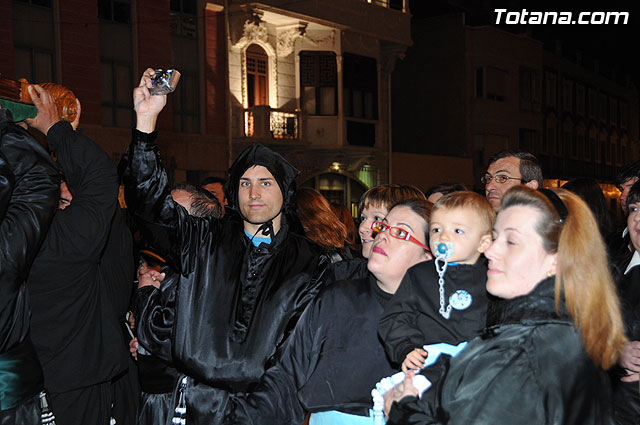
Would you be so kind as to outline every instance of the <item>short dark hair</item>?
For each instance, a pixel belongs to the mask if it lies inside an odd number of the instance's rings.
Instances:
[[[639,202],[640,202],[640,180],[639,180],[635,183],[634,183],[629,192],[626,201],[626,205],[635,204]]]
[[[500,159],[511,157],[519,158],[520,162],[519,170],[522,177],[523,184],[532,181],[537,181],[539,190],[543,187],[543,175],[541,167],[537,158],[530,152],[519,150],[504,150],[493,155],[489,160],[489,166]]]
[[[616,177],[615,182],[616,186],[621,190],[621,186],[627,181],[634,178],[640,178],[640,161],[636,161],[628,166],[622,170],[620,172]]]
[[[190,206],[187,210],[190,215],[198,217],[211,217],[220,218],[222,215],[222,208],[217,198],[207,191],[203,189],[187,183],[177,183],[171,190],[183,190],[187,192],[191,195],[191,202]]]

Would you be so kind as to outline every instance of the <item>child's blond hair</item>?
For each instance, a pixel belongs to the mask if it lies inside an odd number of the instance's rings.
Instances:
[[[439,210],[448,210],[462,208],[467,208],[471,209],[481,218],[485,225],[482,230],[484,234],[491,234],[496,217],[495,211],[485,197],[474,192],[470,191],[456,191],[443,196],[435,203],[432,210],[432,214]]]

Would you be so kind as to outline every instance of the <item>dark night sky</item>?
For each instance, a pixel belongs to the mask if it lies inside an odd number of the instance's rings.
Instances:
[[[503,8],[509,11],[548,11],[595,12],[606,11],[629,12],[629,23],[625,25],[531,25],[527,28],[520,25],[504,25],[500,28],[514,32],[523,32],[528,29],[533,37],[544,42],[546,48],[553,50],[558,39],[561,43],[564,56],[575,58],[575,50],[581,50],[585,66],[590,66],[595,59],[599,62],[601,73],[611,77],[611,69],[616,69],[616,79],[624,82],[624,75],[628,74],[635,83],[640,88],[640,72],[638,66],[640,62],[640,3],[630,1],[612,0],[597,2],[579,2],[539,0],[533,1],[517,0],[503,1],[481,0],[410,0],[410,8],[416,25],[424,17],[464,10],[467,14],[466,22],[471,25],[483,25],[494,24],[497,15],[493,9]]]

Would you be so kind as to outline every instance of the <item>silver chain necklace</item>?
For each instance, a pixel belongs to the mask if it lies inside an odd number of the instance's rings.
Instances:
[[[440,307],[439,312],[447,321],[450,317],[452,306],[448,302],[445,309],[445,302],[444,275],[448,266],[447,258],[451,257],[453,253],[453,245],[450,241],[446,243],[440,243],[437,248],[437,255],[435,261],[436,272],[438,273],[439,277],[438,284],[439,282],[439,295]]]

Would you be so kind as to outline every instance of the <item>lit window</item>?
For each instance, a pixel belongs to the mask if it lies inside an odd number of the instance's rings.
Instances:
[[[247,99],[247,106],[251,107],[259,105],[268,105],[268,57],[265,51],[259,45],[253,44],[247,48],[246,55]]]

